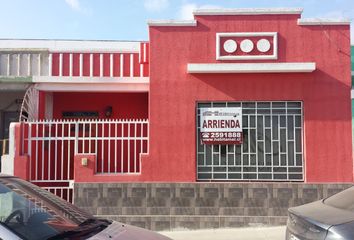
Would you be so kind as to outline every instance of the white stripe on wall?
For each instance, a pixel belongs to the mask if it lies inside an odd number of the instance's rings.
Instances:
[[[100,57],[100,76],[103,77],[103,55],[101,52]]]
[[[62,76],[63,64],[63,55],[61,52],[59,55],[59,76]]]
[[[133,77],[134,73],[134,54],[130,54],[130,77]]]
[[[93,55],[91,52],[90,57],[90,75],[92,78],[93,74]]]
[[[70,53],[69,58],[69,76],[73,76],[73,55],[74,54]]]
[[[124,61],[124,55],[122,54],[120,54],[120,77],[123,77]]]
[[[113,77],[113,68],[114,64],[113,63],[113,55],[111,52],[110,57],[110,77]]]
[[[146,53],[147,47],[147,43],[145,43],[143,44],[144,50],[144,63],[146,63],[147,59],[147,51]]]
[[[80,53],[79,58],[79,67],[80,65],[79,70],[79,76],[82,77],[83,75],[83,55],[84,54]]]

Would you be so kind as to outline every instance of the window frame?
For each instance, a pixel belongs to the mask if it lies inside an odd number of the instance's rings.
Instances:
[[[303,182],[305,177],[304,170],[304,129],[303,125],[304,120],[303,101],[198,101],[196,104],[196,177],[197,181],[264,181]],[[251,151],[249,145],[245,151],[244,146],[245,142],[250,141],[250,134],[245,136],[244,143],[239,146],[235,145],[204,145],[200,143],[200,126],[199,109],[203,107],[242,107],[243,119],[243,133],[250,131],[255,131],[255,152]],[[276,126],[278,133],[277,139],[274,139],[273,132],[273,117],[278,119],[278,125]],[[258,118],[262,119],[263,125],[262,131],[263,138],[258,139]],[[269,134],[270,130],[271,143],[270,144],[271,152],[266,152],[266,144],[269,151],[269,144],[266,143],[265,133]],[[263,152],[259,153],[263,156],[263,165],[259,164],[262,157],[259,158],[258,153],[259,141],[263,146]],[[278,165],[274,158],[274,143],[278,145]],[[280,139],[280,131],[285,132],[285,144],[280,140],[284,140],[284,136]],[[255,126],[250,128],[252,115],[255,119]],[[270,122],[270,125],[265,126],[266,116]],[[280,119],[285,120],[285,125],[280,126]],[[247,168],[255,168],[254,171],[243,171]],[[289,160],[289,149],[293,149],[292,154]],[[214,159],[214,155],[219,155],[219,161]],[[285,157],[285,164],[281,162],[281,157]],[[253,109],[254,113],[247,111]],[[228,149],[233,147],[233,152]],[[233,154],[233,159],[228,157]],[[226,151],[226,157],[222,157]],[[208,174],[212,177],[202,177],[207,176]],[[245,107],[253,105],[255,107]],[[247,124],[244,120],[246,116]],[[269,107],[263,107],[267,105],[268,103]],[[219,177],[224,174],[225,177]],[[244,164],[248,160],[248,164]],[[253,160],[253,164],[249,163]],[[281,170],[283,172],[275,172]],[[271,175],[266,177],[266,174]],[[269,164],[270,157],[271,164]]]

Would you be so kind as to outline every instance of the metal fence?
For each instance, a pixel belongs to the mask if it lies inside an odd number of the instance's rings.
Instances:
[[[303,118],[303,109],[302,102],[296,101],[273,101],[271,102],[218,102],[198,103],[197,114],[197,173],[198,180],[206,181],[213,180],[245,180],[268,181],[303,181]],[[243,143],[238,145],[205,145],[200,142],[200,109],[206,107],[242,107]]]
[[[30,181],[35,183],[40,186],[51,191],[61,197],[68,200],[72,200],[72,183],[74,180],[74,156],[82,154],[96,156],[95,174],[136,174],[141,172],[140,154],[148,152],[148,120],[62,120],[58,121],[54,120],[46,121],[27,122],[23,123],[23,136],[22,153],[28,155],[30,159],[29,170],[29,175]]]

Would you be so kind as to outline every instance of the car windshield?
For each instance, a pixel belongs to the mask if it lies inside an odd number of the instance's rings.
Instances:
[[[40,240],[45,239],[76,229],[82,224],[94,219],[91,215],[84,212],[67,202],[41,188],[20,179],[4,177],[5,178],[0,178],[0,224],[11,230],[24,239],[33,240]]]
[[[354,187],[351,187],[330,197],[324,200],[324,203],[331,206],[341,209],[352,211],[354,211]]]

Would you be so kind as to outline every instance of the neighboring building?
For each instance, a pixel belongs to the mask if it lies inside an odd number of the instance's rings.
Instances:
[[[350,58],[349,21],[301,19],[301,9],[228,9],[224,10],[197,10],[191,21],[149,21],[149,42],[0,40],[1,65],[8,77],[12,74],[31,76],[32,85],[27,91],[20,115],[21,123],[13,124],[10,133],[10,153],[2,158],[4,171],[20,176],[48,189],[97,215],[113,217],[121,216],[119,220],[154,229],[220,227],[247,225],[253,223],[276,224],[284,223],[288,207],[324,197],[338,191],[353,182]],[[32,74],[30,57],[19,51],[25,48],[46,53],[37,57],[38,74]]]
[[[7,48],[3,48],[1,45],[0,62],[0,157],[4,154],[8,153],[9,141],[9,128],[10,122],[16,122],[19,120],[19,116],[22,103],[22,99],[24,95],[26,90],[30,85],[31,78],[28,76],[23,76],[25,75],[18,76],[9,71],[10,69],[5,68],[7,61],[14,61],[11,59],[4,59],[3,56],[10,53]]]
[[[354,94],[353,90],[354,84],[354,46],[351,46],[351,68],[352,72],[351,70],[352,87],[351,97],[352,101],[352,125],[353,123],[352,129],[353,143],[354,145]]]
[[[88,117],[103,119],[108,108],[112,113],[110,118],[148,118],[148,66],[139,60],[140,47],[146,44],[138,42],[106,41],[20,40],[0,40],[0,89],[1,93],[0,110],[0,138],[4,144],[4,152],[8,151],[9,123],[20,120],[33,121],[47,119],[70,119],[70,115],[65,117],[63,112],[77,111],[83,114],[95,114]]]

